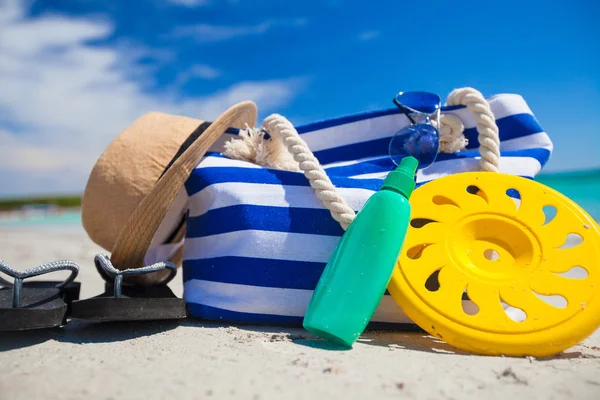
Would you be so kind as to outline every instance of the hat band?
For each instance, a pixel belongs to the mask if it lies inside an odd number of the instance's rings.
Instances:
[[[204,122],[198,126],[186,139],[179,148],[177,152],[169,162],[161,174],[157,181],[161,179],[168,170],[175,162],[208,128],[211,124],[211,122]]]

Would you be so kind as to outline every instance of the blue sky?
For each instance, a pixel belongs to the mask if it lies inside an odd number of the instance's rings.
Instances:
[[[397,91],[416,90],[434,91],[445,97],[454,87],[473,86],[487,96],[502,93],[521,93],[555,144],[555,152],[545,171],[597,168],[600,162],[600,25],[595,21],[600,11],[597,1],[550,2],[546,1],[376,2],[335,0],[294,2],[249,0],[228,1],[206,0],[46,0],[42,1],[0,0],[0,196],[46,193],[80,193],[95,160],[111,139],[140,115],[152,109],[209,120],[235,102],[250,98],[258,103],[261,119],[274,112],[285,115],[295,124],[391,106],[391,98]]]

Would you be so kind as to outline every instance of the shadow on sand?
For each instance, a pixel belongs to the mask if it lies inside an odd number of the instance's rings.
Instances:
[[[389,349],[404,349],[434,353],[470,355],[469,353],[463,352],[428,334],[415,325],[408,324],[400,330],[367,329],[357,342],[359,344],[391,348]],[[190,326],[200,326],[206,328],[212,327],[217,328],[230,327],[238,331],[244,331],[249,338],[259,335],[271,342],[288,341],[303,346],[330,351],[350,351],[350,348],[332,343],[313,335],[302,328],[294,327],[247,325],[238,324],[231,326],[219,324],[211,324],[199,319],[188,318],[183,324]]]
[[[329,351],[349,351],[349,348],[333,344],[317,337],[301,328],[235,324],[231,325],[191,318],[182,320],[166,321],[108,322],[100,323],[72,320],[64,327],[29,331],[0,332],[0,352],[37,345],[50,340],[75,344],[120,342],[170,331],[180,326],[231,330],[232,341],[253,341],[258,336],[269,342],[290,342],[303,346]],[[369,329],[360,337],[355,346],[360,345],[383,347],[391,350],[407,350],[447,355],[476,356],[453,347],[439,339],[430,335],[414,325],[407,325],[405,330],[381,330]],[[559,359],[583,359],[587,358],[600,359],[600,356],[588,354],[572,349],[551,357],[537,359],[543,361]]]
[[[151,321],[129,322],[110,322],[98,323],[72,320],[66,325],[59,328],[44,329],[27,331],[0,332],[0,352],[15,349],[27,347],[43,343],[49,340],[54,340],[59,342],[79,344],[92,343],[107,343],[124,341],[168,331],[173,329],[180,325],[182,321]]]

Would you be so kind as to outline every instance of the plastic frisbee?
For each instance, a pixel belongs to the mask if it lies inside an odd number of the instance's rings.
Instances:
[[[558,192],[534,181],[502,173],[474,172],[453,175],[435,180],[416,190],[411,199],[412,208],[411,225],[389,287],[390,293],[405,313],[423,329],[458,348],[477,354],[523,356],[549,356],[575,345],[592,333],[600,324],[600,229],[594,220],[572,201]]]

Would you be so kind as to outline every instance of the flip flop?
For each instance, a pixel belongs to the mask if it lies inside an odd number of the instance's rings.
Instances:
[[[177,274],[177,267],[171,262],[160,262],[152,265],[134,269],[118,270],[112,264],[109,257],[104,254],[100,254],[95,257],[95,264],[98,271],[105,280],[105,292],[95,297],[72,302],[71,318],[99,321],[126,321],[159,320],[181,319],[186,317],[186,309],[184,300],[175,296],[167,284]],[[169,275],[154,286],[128,285],[123,282],[124,277],[151,273],[165,269],[170,271]]]
[[[5,261],[0,260],[0,271],[15,279],[13,284],[0,277],[0,331],[29,330],[56,327],[65,324],[71,302],[79,298],[80,282],[73,282],[78,273],[79,268],[77,264],[68,260],[52,262],[20,272],[13,269]],[[24,282],[25,279],[63,270],[68,270],[72,272],[65,281],[42,281]]]

